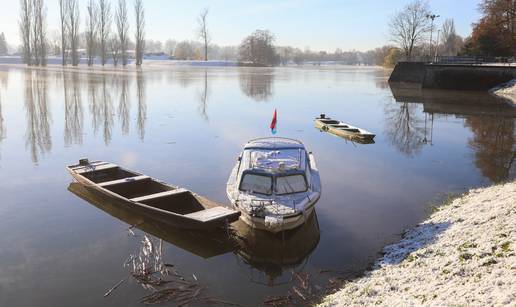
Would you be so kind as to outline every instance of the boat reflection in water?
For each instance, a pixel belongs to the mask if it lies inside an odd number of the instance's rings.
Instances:
[[[277,281],[286,270],[292,270],[301,267],[305,265],[310,255],[315,249],[319,242],[320,237],[320,233],[317,215],[315,210],[303,225],[295,229],[274,234],[270,232],[252,228],[240,220],[232,224],[235,231],[235,239],[237,243],[237,249],[235,252],[244,263],[259,271],[258,275],[251,271],[250,274],[251,281],[265,284],[272,286],[283,283]],[[263,274],[265,274],[266,281],[263,280]]]
[[[126,206],[122,206],[114,200],[95,191],[89,189],[79,183],[74,182],[69,185],[68,190],[79,197],[114,217],[151,235],[162,239],[176,246],[189,252],[204,258],[208,258],[227,253],[233,251],[235,246],[232,240],[228,240],[227,232],[222,231],[218,232],[214,231],[209,233],[200,231],[192,231],[176,228],[151,217],[142,215]]]
[[[231,224],[230,231],[190,231],[176,228],[147,216],[139,214],[126,206],[121,206],[111,199],[76,182],[69,184],[68,190],[77,196],[114,217],[153,236],[164,240],[184,250],[206,259],[212,257],[232,252],[247,265],[251,267],[251,280],[272,286],[280,284],[274,281],[281,276],[284,271],[297,268],[305,264],[308,257],[317,246],[320,236],[318,220],[315,210],[310,216],[304,225],[293,230],[275,234],[269,232],[254,229],[239,220]],[[255,270],[263,277],[256,277]],[[265,281],[260,281],[255,279],[263,279],[265,273]]]

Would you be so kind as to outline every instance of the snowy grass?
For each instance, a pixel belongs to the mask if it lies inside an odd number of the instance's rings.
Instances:
[[[510,102],[515,105],[516,105],[516,79],[514,79],[510,81],[494,88],[489,91],[492,94],[496,96],[504,99]]]
[[[324,300],[322,306],[368,306],[372,305],[389,306],[447,306],[454,305],[477,306],[514,306],[516,298],[516,181],[485,188],[475,189],[464,195],[446,201],[425,221],[406,233],[403,239],[397,243],[384,248],[385,255],[376,261],[372,270],[365,273],[363,277],[345,284],[342,289]]]

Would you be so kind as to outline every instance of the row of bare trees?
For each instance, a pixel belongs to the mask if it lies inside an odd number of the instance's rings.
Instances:
[[[21,10],[20,15],[20,31],[22,34],[22,47],[24,64],[33,65],[46,65],[47,59],[46,17],[43,0],[20,0],[20,6]]]
[[[127,5],[126,0],[118,0],[114,15],[111,11],[111,4],[106,0],[88,0],[87,4],[85,36],[86,40],[86,46],[87,62],[89,66],[93,66],[96,55],[100,56],[101,64],[105,65],[111,55],[115,66],[120,59],[123,66],[128,65],[129,26]],[[20,21],[20,29],[24,62],[30,65],[46,65],[48,45],[46,35],[46,18],[44,0],[20,0],[21,4]],[[62,57],[62,66],[69,63],[73,66],[77,66],[80,60],[79,43],[80,15],[79,0],[58,0],[60,21],[60,50]],[[134,0],[134,10],[136,19],[135,44],[136,65],[141,65],[145,46],[144,37],[145,18],[142,0]],[[113,33],[110,28],[113,20],[117,30]]]

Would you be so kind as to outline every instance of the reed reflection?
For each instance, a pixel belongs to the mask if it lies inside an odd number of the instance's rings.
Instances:
[[[272,98],[273,94],[274,73],[274,69],[266,69],[258,71],[254,71],[243,69],[239,70],[239,82],[241,90],[245,95],[257,101],[267,101]]]
[[[32,161],[37,164],[41,155],[51,151],[52,145],[50,129],[51,115],[47,102],[47,71],[36,71],[28,70],[25,75],[25,106],[27,126],[26,127],[25,140],[26,146],[30,149]]]
[[[63,73],[62,79],[63,77],[64,98],[65,108],[64,141],[67,146],[74,144],[82,145],[83,140],[83,116],[84,118],[80,87],[79,75],[75,74],[68,75]],[[72,83],[70,87],[70,78]]]
[[[469,127],[473,133],[473,137],[469,139],[468,144],[470,148],[474,150],[474,161],[475,165],[481,172],[483,176],[496,183],[516,177],[516,165],[513,163],[516,158],[516,140],[515,119],[508,118],[490,117],[471,116],[465,118],[465,126]]]

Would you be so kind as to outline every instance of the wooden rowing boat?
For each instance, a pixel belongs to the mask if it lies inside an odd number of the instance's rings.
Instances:
[[[209,229],[221,227],[238,219],[240,213],[192,192],[186,189],[171,185],[137,172],[125,169],[113,163],[98,161],[91,162],[86,159],[81,159],[79,164],[67,166],[67,169],[76,181],[88,188],[95,190],[120,201],[125,205],[141,213],[176,227],[188,229]]]
[[[359,128],[343,122],[326,117],[325,114],[321,114],[320,116],[315,119],[315,127],[321,130],[347,139],[355,142],[368,144],[369,143],[374,143],[375,134],[372,133],[364,129]]]

